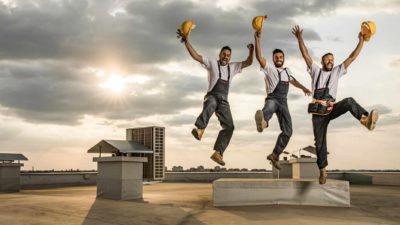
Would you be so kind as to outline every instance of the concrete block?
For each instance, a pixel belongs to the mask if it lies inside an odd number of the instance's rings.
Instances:
[[[309,179],[317,179],[319,176],[319,169],[316,163],[317,158],[300,158],[296,159],[292,159],[289,161],[292,165],[292,178],[297,179],[304,179],[302,178]]]
[[[7,179],[1,179],[0,182],[0,192],[19,192],[20,190],[20,179],[9,178]]]
[[[103,178],[106,179],[108,178],[113,179],[117,178],[126,179],[136,179],[141,177],[143,173],[143,164],[141,163],[130,163],[112,162],[108,162],[106,163],[99,163],[98,170],[99,178]]]
[[[98,173],[96,182],[97,184],[97,197],[104,198],[119,200],[127,200],[138,199],[142,198],[143,194],[142,182],[143,176],[143,162],[147,162],[147,158],[137,157],[110,157],[94,158],[93,160],[98,163]]]
[[[213,182],[213,202],[214,206],[239,206],[262,205],[306,205],[325,206],[350,207],[349,181],[328,180],[326,184],[320,185],[317,180],[311,179],[225,179],[220,179]]]
[[[279,163],[281,167],[281,169],[279,170],[272,166],[272,172],[273,178],[292,178],[292,164],[287,160],[280,160]]]
[[[20,167],[24,164],[16,163],[0,163],[0,192],[19,192],[20,190]]]
[[[131,179],[127,180],[115,179],[97,179],[97,197],[110,199],[117,200],[128,200],[139,199],[143,197],[143,188],[142,179]]]

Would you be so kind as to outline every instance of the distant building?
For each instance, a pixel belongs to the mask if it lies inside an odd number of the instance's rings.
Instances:
[[[24,161],[28,160],[24,155],[16,153],[0,153],[0,192],[19,192],[20,190],[20,168],[25,164],[23,164],[19,162],[24,160]]]
[[[102,153],[110,153],[114,156],[147,157],[147,162],[143,164],[143,179],[148,180],[161,180],[165,179],[165,127],[154,127],[132,128],[126,129],[126,140],[103,140],[88,150],[88,153],[100,153],[100,157]]]
[[[143,155],[148,158],[148,162],[144,163],[143,178],[148,179],[157,180],[161,180],[165,178],[165,128],[153,126],[153,127],[134,128],[130,128],[126,130],[126,139],[129,141],[133,141],[153,150],[153,154]]]

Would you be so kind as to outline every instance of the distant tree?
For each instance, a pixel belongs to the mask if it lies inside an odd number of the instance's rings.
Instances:
[[[204,166],[201,165],[197,167],[197,171],[200,172],[204,172],[205,170]]]
[[[172,172],[183,172],[183,167],[181,166],[173,166],[172,168]]]

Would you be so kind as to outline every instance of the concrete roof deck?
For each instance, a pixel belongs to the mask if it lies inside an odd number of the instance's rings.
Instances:
[[[96,199],[96,186],[69,187],[34,190],[23,190],[19,193],[0,193],[0,225],[7,225],[32,224],[49,225],[57,224],[61,225],[68,224],[88,225],[131,224],[139,225],[143,224],[164,224],[168,225],[179,224],[216,224],[220,225],[231,224],[269,224],[292,225],[313,224],[324,225],[333,224],[337,225],[342,224],[366,225],[375,224],[400,224],[400,187],[394,186],[350,185],[352,208],[313,207],[309,206],[261,206],[231,207],[213,208],[212,203],[212,183],[157,183],[144,186],[144,199],[140,201],[118,201],[102,199]]]

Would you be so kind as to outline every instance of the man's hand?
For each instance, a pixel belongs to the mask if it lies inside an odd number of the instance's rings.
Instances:
[[[303,91],[306,97],[307,96],[311,96],[312,94],[312,93],[309,89],[305,88],[304,90],[303,88]]]
[[[259,37],[260,39],[261,33],[262,32],[257,32],[257,30],[254,34],[254,37],[258,39]]]
[[[343,63],[346,70],[347,70],[351,63],[357,58],[360,53],[364,43],[365,39],[364,34],[363,36],[362,32],[359,32],[358,37],[359,40],[357,45],[356,47],[346,60]]]
[[[303,29],[299,29],[301,28],[297,25],[295,25],[295,26],[292,30],[292,34],[294,34],[297,39],[298,39],[302,38],[302,35]]]
[[[361,31],[360,31],[358,35],[359,41],[361,42],[365,40],[364,35]]]
[[[295,25],[292,29],[292,34],[297,38],[299,46],[300,51],[306,63],[309,68],[312,66],[313,61],[311,58],[305,45],[304,42],[302,35],[303,29],[300,29],[299,25]]]
[[[328,107],[327,110],[329,111],[333,110],[333,109],[335,102],[328,101],[327,103]]]
[[[181,40],[180,41],[181,43],[185,43],[187,41],[186,38],[183,37],[183,34],[180,29],[177,29],[176,35],[177,33],[177,38]]]
[[[251,51],[255,50],[254,49],[254,45],[251,43],[250,42],[247,46],[247,48]]]
[[[246,60],[242,62],[241,67],[241,69],[245,68],[251,65],[253,61],[253,57],[254,45],[251,43],[250,42],[247,46],[247,47],[249,50],[249,54]]]

